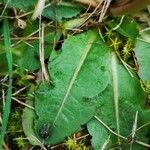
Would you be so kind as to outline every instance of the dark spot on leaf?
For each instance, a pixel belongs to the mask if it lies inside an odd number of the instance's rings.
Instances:
[[[107,71],[106,70],[105,66],[101,66],[101,70],[103,71]]]
[[[47,139],[49,137],[50,133],[50,125],[48,124],[44,124],[40,130],[40,135],[43,139]]]
[[[61,76],[62,74],[62,72],[60,71],[56,71],[54,75],[55,76]]]
[[[83,101],[86,102],[92,101],[91,100],[91,98],[85,97],[83,97]]]

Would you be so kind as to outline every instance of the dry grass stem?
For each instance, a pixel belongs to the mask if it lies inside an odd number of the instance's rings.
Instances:
[[[20,104],[33,110],[34,110],[34,107],[31,106],[21,101],[14,97],[12,97],[12,99]]]

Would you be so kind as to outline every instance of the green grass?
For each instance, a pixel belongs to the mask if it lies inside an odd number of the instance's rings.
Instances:
[[[2,126],[0,138],[0,149],[2,149],[4,139],[7,128],[8,120],[10,112],[11,104],[12,88],[12,65],[13,67],[12,58],[11,45],[9,31],[9,24],[7,20],[8,19],[4,19],[3,26],[4,42],[5,47],[7,50],[6,54],[8,66],[9,82],[8,90],[7,92],[5,106],[3,109]]]

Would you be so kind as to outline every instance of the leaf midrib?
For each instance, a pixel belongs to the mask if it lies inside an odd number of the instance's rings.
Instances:
[[[117,133],[120,134],[120,130],[119,119],[119,96],[118,92],[119,94],[118,89],[118,77],[117,64],[116,55],[113,53],[112,52],[111,63],[112,78],[113,90],[114,101],[115,113],[116,125],[117,129]],[[120,140],[118,136],[118,141],[120,144]]]
[[[87,44],[84,50],[83,51],[79,61],[75,70],[70,81],[68,85],[68,87],[65,94],[59,109],[54,120],[54,124],[53,122],[54,125],[55,123],[56,122],[58,118],[61,113],[65,103],[68,97],[74,83],[74,82],[76,79],[81,69],[88,54],[91,48],[93,43],[95,40],[97,36],[98,35],[94,32],[92,33],[91,34],[89,40],[88,39]]]

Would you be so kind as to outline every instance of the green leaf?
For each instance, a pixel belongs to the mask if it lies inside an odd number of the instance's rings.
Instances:
[[[37,0],[31,0],[33,1],[29,0],[12,0],[8,3],[8,7],[13,7],[17,9],[20,9],[25,11],[30,10],[28,9],[32,7],[36,4]]]
[[[32,47],[27,45],[23,43],[19,45],[18,45],[17,49],[22,51],[21,57],[18,58],[20,59],[16,59],[16,62],[20,69],[20,70],[24,71],[26,69],[30,71],[32,71],[36,70],[40,68],[40,63],[37,51],[38,49],[38,42],[34,42],[33,44],[32,42]]]
[[[42,144],[36,137],[36,135],[33,127],[34,125],[34,119],[37,117],[34,110],[34,99],[33,94],[36,88],[35,85],[31,85],[30,89],[29,90],[28,95],[26,99],[26,105],[27,105],[23,111],[22,122],[22,124],[23,130],[28,139],[32,145],[42,145]]]
[[[84,124],[92,117],[95,112],[95,105],[96,101],[92,99],[100,93],[106,88],[109,81],[108,76],[107,67],[110,54],[110,49],[104,44],[95,31],[90,31],[74,36],[70,36],[63,45],[61,54],[59,55],[55,52],[53,52],[51,58],[50,57],[49,70],[53,85],[50,90],[50,87],[44,83],[40,85],[36,92],[35,99],[35,108],[38,118],[35,122],[35,127],[36,133],[39,139],[44,140],[44,144],[53,144],[62,141],[64,137],[68,136],[81,128],[79,126]],[[42,135],[43,131],[46,127],[49,132],[49,136]],[[42,138],[42,136],[48,138]]]
[[[62,21],[63,18],[71,18],[79,14],[83,9],[84,8],[80,6],[69,2],[61,2],[60,4],[56,5],[57,6],[55,11],[55,9],[55,5],[50,5],[50,6],[45,8],[42,15],[48,18],[59,21]],[[22,11],[27,11],[31,9],[32,8],[33,10],[36,5],[38,1],[39,0],[12,0],[8,3],[8,7],[13,7],[17,9],[24,10]],[[6,0],[5,5],[7,2]]]
[[[32,108],[26,107],[24,110],[22,118],[22,124],[24,132],[28,139],[32,145],[40,145],[40,144],[36,138],[36,137],[33,127],[34,121],[32,120],[34,120],[36,116],[34,110],[30,109]],[[34,106],[33,99],[34,98],[30,98],[28,97],[26,101],[26,105],[27,103],[28,105],[33,107]]]
[[[76,28],[77,28],[83,24],[83,22],[84,24],[87,19],[87,17],[82,17],[80,18],[71,19],[68,21],[66,21],[62,23],[63,28],[67,30],[67,29],[70,30]]]
[[[138,40],[136,41],[135,52],[135,56],[136,56],[139,67],[138,73],[141,79],[146,82],[150,82],[150,72],[149,74],[150,66],[150,43],[145,42],[145,41]]]
[[[56,7],[53,5],[48,6],[50,7],[45,8],[42,15],[48,18],[59,21],[59,22],[62,21],[63,18],[71,18],[79,14],[83,9],[83,8],[79,6],[69,2],[61,2],[60,4],[56,5]]]
[[[134,39],[138,36],[139,32],[139,31],[136,24],[133,20],[129,19],[128,19],[126,16],[123,20],[122,24],[120,26],[117,31],[119,32],[124,36],[128,38],[130,38],[134,40],[136,40]]]
[[[89,133],[92,137],[92,145],[94,149],[95,150],[100,150],[101,147],[101,150],[105,142],[107,143],[107,139],[108,141],[110,137],[109,138],[108,132],[104,126],[99,123],[96,119],[91,119],[87,124],[87,126]]]
[[[111,28],[117,27],[118,25],[118,28],[116,30],[122,35],[127,38],[129,38],[133,40],[134,42],[139,33],[139,31],[135,22],[132,20],[126,17],[124,17],[122,23],[121,21],[120,23],[121,19],[118,21],[115,20],[109,24]]]
[[[149,117],[150,113],[145,110],[144,111],[145,96],[138,79],[134,73],[132,72],[131,72],[133,76],[132,78],[130,75],[124,67],[117,59],[115,55],[113,53],[110,65],[110,73],[112,82],[108,85],[104,92],[102,92],[99,96],[99,102],[96,116],[101,120],[111,129],[118,134],[122,135],[122,136],[126,137],[130,135],[132,131],[133,125],[135,118],[136,111],[138,111],[138,115],[137,126],[139,127],[146,123],[150,121],[147,116]],[[100,150],[104,144],[106,140],[105,139],[111,134],[110,141],[108,144],[111,148],[115,146],[115,144],[121,145],[120,146],[125,149],[130,145],[128,144],[120,138],[116,136],[115,138],[111,132],[110,131],[108,135],[105,134],[100,136],[100,132],[105,133],[106,132],[106,128],[102,128],[102,125],[99,121],[99,125],[96,121],[94,124],[93,119],[92,121],[88,123],[88,129],[90,133],[93,137],[92,141],[93,145],[97,149],[98,146]],[[146,130],[140,132],[140,131],[136,133],[136,139],[140,140],[146,143],[148,139],[146,139],[146,134],[148,133],[148,129],[146,127]],[[133,143],[133,148],[138,145],[137,144]],[[90,130],[94,127],[95,125],[95,130]]]
[[[39,50],[39,42],[40,41],[36,40],[28,43],[31,45],[27,45],[26,43],[22,43],[16,46],[15,47],[15,51],[19,50],[18,51],[20,52],[19,56],[16,57],[14,54],[15,62],[17,64],[21,71],[24,71],[26,69],[30,71],[34,71],[40,68]],[[44,51],[45,57],[43,58],[47,59],[50,55],[52,50],[53,50],[53,46],[54,38],[55,37],[56,42],[58,41],[61,35],[61,31],[58,31],[56,34],[56,36],[54,32],[49,33],[45,35],[44,47]]]

